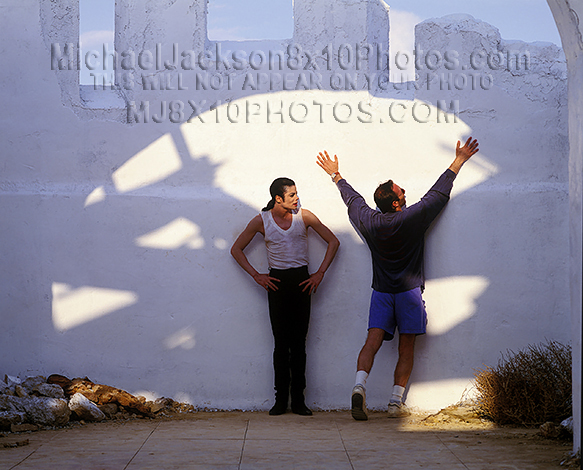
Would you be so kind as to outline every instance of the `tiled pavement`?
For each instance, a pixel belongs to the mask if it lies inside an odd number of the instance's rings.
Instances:
[[[486,429],[465,428],[441,430],[417,424],[413,421],[388,419],[384,413],[372,413],[367,422],[355,422],[348,412],[317,412],[311,418],[289,414],[271,417],[265,412],[218,412],[214,413],[198,413],[181,420],[140,420],[91,424],[63,429],[8,436],[0,439],[0,470],[158,470],[191,469],[235,470],[242,469],[331,469],[335,470],[412,469],[469,470],[547,470],[560,467],[560,462],[570,448],[555,442],[533,438],[533,431],[507,430],[503,434]],[[27,439],[30,445],[13,448],[2,448],[2,441]]]

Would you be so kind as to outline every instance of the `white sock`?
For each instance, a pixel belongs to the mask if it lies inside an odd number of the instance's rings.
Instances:
[[[400,404],[402,402],[402,398],[406,388],[398,385],[394,385],[392,395],[390,399],[390,403],[396,403]]]
[[[367,372],[363,370],[359,370],[356,374],[356,378],[355,385],[362,385],[364,389],[365,388],[366,382],[368,376]]]

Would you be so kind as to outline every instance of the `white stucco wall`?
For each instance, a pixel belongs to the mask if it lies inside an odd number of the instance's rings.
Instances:
[[[458,401],[478,368],[496,364],[501,353],[550,339],[566,342],[571,340],[569,282],[569,189],[565,59],[553,45],[503,42],[495,28],[466,16],[424,22],[416,28],[418,50],[458,53],[459,63],[445,62],[434,69],[431,54],[417,82],[390,84],[383,79],[386,69],[364,58],[366,43],[388,49],[388,10],[379,2],[335,3],[332,13],[318,1],[296,1],[294,37],[289,40],[221,44],[222,51],[284,51],[298,44],[317,61],[319,69],[270,71],[267,67],[209,71],[195,70],[118,70],[119,91],[79,88],[76,70],[51,70],[51,44],[78,41],[78,11],[74,1],[48,2],[25,0],[6,4],[11,26],[0,33],[7,48],[0,90],[6,111],[0,131],[3,146],[0,177],[2,266],[0,296],[3,327],[0,331],[0,373],[83,376],[137,393],[174,397],[203,407],[233,409],[267,409],[272,401],[271,335],[264,292],[232,260],[227,251],[237,235],[269,199],[268,186],[276,176],[295,178],[303,206],[315,212],[337,235],[343,245],[312,303],[312,317],[308,341],[308,404],[320,409],[347,408],[357,355],[365,336],[371,276],[369,252],[351,227],[336,188],[315,164],[315,155],[324,148],[340,156],[342,175],[370,201],[378,183],[391,178],[407,189],[409,203],[417,201],[453,160],[455,142],[470,135],[479,138],[481,151],[459,174],[451,201],[428,235],[426,260],[429,333],[420,339],[407,402],[420,410],[435,410]],[[173,49],[216,52],[217,44],[206,41],[205,2],[180,0],[146,8],[116,8],[117,51],[159,51],[170,61]],[[382,347],[370,377],[368,399],[372,408],[386,405],[396,358],[395,343]],[[467,67],[475,50],[485,58],[510,51],[529,52],[529,70]],[[267,267],[262,241],[255,238],[247,253],[257,268]],[[143,90],[140,74],[161,76],[171,90]],[[315,270],[325,250],[321,240],[310,237],[310,252]],[[208,90],[197,89],[196,74],[209,78]],[[437,110],[454,102],[457,118]],[[353,63],[338,63],[337,50],[346,59],[351,47]],[[147,101],[151,116],[146,124],[140,109]],[[345,84],[356,78],[356,91]],[[327,45],[331,65],[326,70]]]
[[[569,164],[569,206],[570,258],[570,289],[573,356],[573,402],[574,430],[573,451],[581,453],[581,387],[582,283],[583,239],[582,235],[583,155],[582,131],[583,127],[583,50],[583,32],[579,20],[583,14],[583,0],[548,0],[560,33],[563,46],[567,58],[569,78],[569,141],[570,145]]]

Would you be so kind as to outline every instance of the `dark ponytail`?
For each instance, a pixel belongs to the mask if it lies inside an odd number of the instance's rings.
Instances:
[[[295,182],[288,178],[282,177],[274,180],[270,187],[271,200],[268,202],[267,206],[262,209],[262,211],[268,211],[272,209],[275,205],[275,197],[280,196],[283,200],[286,188],[291,186],[295,186]]]

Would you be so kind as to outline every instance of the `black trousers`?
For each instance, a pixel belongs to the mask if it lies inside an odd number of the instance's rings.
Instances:
[[[304,267],[282,270],[270,269],[270,275],[281,281],[276,283],[278,290],[268,292],[269,311],[275,346],[273,357],[275,380],[276,400],[281,400],[287,402],[291,388],[292,403],[297,402],[303,403],[306,384],[305,374],[306,362],[306,354],[305,347],[310,315],[310,296],[307,290],[303,293],[299,284],[309,278],[308,267]]]

